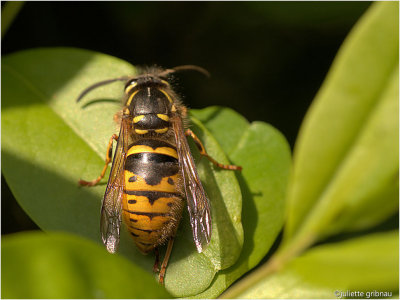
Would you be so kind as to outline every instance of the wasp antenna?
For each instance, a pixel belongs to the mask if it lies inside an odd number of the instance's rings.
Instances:
[[[100,86],[104,85],[117,81],[126,81],[130,79],[130,77],[125,76],[123,77],[122,77],[111,79],[106,80],[98,82],[90,86],[83,91],[77,99],[76,102],[78,102],[88,93],[94,89]]]
[[[182,65],[170,69],[166,69],[166,70],[159,74],[159,76],[166,76],[173,73],[183,71],[192,70],[197,71],[208,77],[210,77],[210,73],[205,69],[199,66],[193,65]]]

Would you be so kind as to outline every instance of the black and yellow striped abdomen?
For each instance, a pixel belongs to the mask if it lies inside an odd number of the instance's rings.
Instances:
[[[139,249],[145,253],[149,252],[159,245],[163,244],[170,237],[174,235],[180,218],[183,205],[182,193],[179,189],[181,178],[179,167],[178,157],[175,146],[165,141],[158,139],[141,139],[130,146],[125,163],[124,180],[123,209],[123,216],[126,224]]]

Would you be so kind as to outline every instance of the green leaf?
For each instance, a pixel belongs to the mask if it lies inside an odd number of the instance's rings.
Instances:
[[[186,226],[180,231],[183,239],[177,240],[174,246],[180,252],[173,252],[170,265],[167,270],[166,288],[175,296],[184,297],[190,295],[195,295],[207,288],[218,271],[228,268],[236,262],[242,249],[243,241],[243,231],[241,222],[242,200],[242,194],[233,171],[221,170],[212,166],[208,160],[199,158],[197,151],[192,151],[198,164],[197,169],[212,204],[213,231],[211,243],[202,254],[198,254],[195,250],[190,226]],[[219,145],[207,129],[197,119],[192,118],[192,129],[204,144],[209,154],[215,159],[224,164],[228,163]],[[189,224],[186,213],[183,224]]]
[[[60,48],[52,50],[38,49],[14,54],[3,58],[2,79],[2,150],[3,160],[2,169],[6,179],[14,195],[22,207],[41,228],[47,230],[65,230],[100,241],[99,230],[99,212],[104,186],[97,186],[91,189],[78,187],[77,181],[82,175],[86,178],[94,178],[98,176],[103,164],[105,145],[115,128],[112,122],[112,110],[118,108],[118,104],[106,102],[83,109],[75,101],[80,92],[92,82],[86,77],[95,76],[109,76],[114,77],[121,74],[132,73],[133,69],[128,64],[104,55],[95,55],[91,52],[73,49],[69,50]],[[113,91],[118,93],[113,85],[107,92],[101,89],[92,93],[100,92],[104,97],[111,97]],[[107,66],[114,65],[108,75],[99,64],[105,61]],[[83,140],[90,134],[94,141],[89,145]],[[87,121],[86,131],[80,129],[81,121]],[[75,120],[69,120],[67,116],[74,116]],[[92,148],[99,154],[94,154]]]
[[[3,298],[42,298],[46,299],[59,298],[170,298],[165,289],[157,284],[149,273],[139,268],[123,257],[110,255],[100,245],[73,235],[62,233],[55,233],[45,234],[41,232],[31,232],[9,235],[2,239],[2,249],[1,282]]]
[[[218,273],[210,287],[202,293],[195,296],[195,298],[213,298],[217,296],[233,283],[238,278],[257,265],[270,249],[282,227],[284,218],[284,201],[290,166],[290,150],[287,142],[280,132],[271,126],[262,122],[254,122],[250,124],[238,114],[231,110],[218,107],[211,107],[201,110],[192,110],[192,114],[199,118],[217,139],[221,135],[221,145],[226,153],[230,153],[230,157],[233,163],[243,167],[243,172],[237,173],[244,200],[243,204],[242,221],[244,232],[244,240],[243,249],[238,260],[233,266]],[[224,132],[217,130],[224,127]],[[236,133],[241,131],[241,135]],[[227,140],[222,137],[226,136]]]
[[[327,294],[327,290],[317,285],[310,286],[303,282],[289,277],[280,279],[274,274],[292,262],[297,262],[296,256],[302,253],[308,254],[307,249],[316,242],[331,235],[343,232],[370,228],[398,213],[398,24],[398,2],[381,2],[373,5],[347,38],[337,57],[327,78],[308,112],[296,143],[293,170],[288,188],[287,218],[283,242],[271,258],[262,266],[244,278],[222,295],[226,298],[241,297],[263,297],[262,287],[257,289],[259,283],[271,280],[268,284],[269,297],[335,297]],[[360,282],[374,272],[378,263],[387,261],[378,255],[374,263],[366,259],[365,264],[370,272],[366,273],[357,269],[357,275]],[[320,263],[315,265],[315,269],[322,268],[331,258],[327,255]],[[391,256],[392,263],[397,267],[398,257]],[[270,289],[275,285],[281,286],[275,293]],[[345,265],[337,260],[338,267],[345,269]],[[309,293],[310,288],[317,290],[315,294]],[[275,280],[283,280],[283,284],[279,285]],[[393,272],[387,276],[393,280]],[[342,249],[338,248],[339,256]]]
[[[295,148],[294,165],[288,196],[288,215],[284,241],[289,249],[294,244],[308,244],[325,236],[343,231],[370,228],[392,215],[398,210],[398,45],[398,2],[382,2],[374,4],[352,31],[340,51],[302,126]]]
[[[225,269],[235,263],[238,258],[243,246],[243,230],[241,221],[242,203],[241,191],[239,185],[231,185],[231,182],[237,182],[234,172],[227,170],[219,170],[211,165],[205,158],[198,165],[198,173],[203,179],[202,181],[208,191],[210,191],[208,195],[211,200],[214,212],[218,212],[213,215],[213,236],[218,243],[211,242],[204,253],[213,263],[217,269]],[[200,121],[192,117],[193,130],[206,146],[209,153],[216,153],[212,157],[218,161],[228,164],[228,162],[223,154],[224,153],[211,133],[204,127]],[[198,157],[197,162],[202,158]],[[210,174],[214,175],[211,178]]]
[[[397,230],[392,232],[373,234],[362,237],[336,243],[320,245],[311,249],[291,262],[282,270],[264,279],[247,291],[237,297],[250,299],[263,298],[287,299],[294,298],[358,298],[356,294],[352,295],[345,293],[354,292],[363,292],[364,296],[359,298],[382,298],[376,295],[377,292],[387,293],[385,298],[394,296],[398,291],[399,272],[398,268],[399,260],[399,234]]]
[[[219,143],[224,152],[230,156],[237,146],[245,132],[250,126],[249,122],[242,116],[233,110],[231,109],[214,106],[198,110],[200,109],[194,109],[190,110],[190,114],[200,120],[213,135]]]
[[[101,80],[134,74],[136,69],[124,61],[105,55],[76,49],[58,48],[54,49],[37,49],[16,53],[3,59],[2,79],[3,89],[2,139],[3,171],[10,188],[21,206],[43,230],[62,230],[78,234],[100,243],[99,230],[100,207],[106,180],[102,184],[92,188],[78,187],[78,178],[89,179],[96,178],[101,170],[109,137],[118,130],[113,120],[114,113],[119,110],[122,91],[123,83],[117,83],[95,89],[78,104],[74,101],[86,87]],[[186,211],[178,233],[166,276],[165,286],[171,294],[182,297],[200,293],[208,287],[219,270],[230,267],[239,257],[243,241],[241,222],[241,191],[234,172],[216,169],[203,158],[198,165],[199,172],[213,206],[213,238],[208,248],[201,254],[196,253]],[[122,231],[119,253],[151,272],[154,258],[151,254],[143,257],[135,247],[127,233]],[[229,163],[217,142],[200,122],[193,119],[193,129],[202,139],[209,154],[223,163]],[[199,151],[193,149],[194,155]]]
[[[118,83],[98,88],[85,97],[78,106],[74,101],[83,89],[97,81],[134,73],[134,68],[123,61],[104,55],[83,50],[59,48],[55,49],[39,49],[22,52],[6,57],[3,61],[3,93],[2,152],[4,159],[3,170],[7,181],[20,204],[38,225],[45,230],[64,230],[87,237],[100,243],[98,226],[100,206],[105,184],[88,189],[77,186],[77,179],[94,179],[103,166],[102,159],[110,136],[117,131],[117,126],[113,122],[113,116],[121,104],[114,100],[121,96],[122,84]],[[213,211],[213,238],[208,248],[201,254],[196,253],[186,211],[177,236],[167,271],[165,286],[170,293],[177,296],[197,295],[209,287],[206,292],[209,297],[217,296],[236,279],[253,267],[265,256],[282,227],[283,221],[283,202],[290,164],[290,152],[286,141],[280,133],[267,124],[260,122],[249,125],[245,119],[230,109],[210,108],[199,111],[192,111],[192,129],[201,139],[210,155],[225,164],[229,163],[222,151],[229,153],[233,162],[244,167],[243,173],[217,169],[205,159],[200,159],[197,149],[192,149],[198,164],[198,170],[212,203]],[[154,257],[141,255],[126,232],[122,231],[119,253],[151,272]],[[243,193],[246,199],[243,214],[246,235],[245,250],[241,252],[243,241],[243,231],[241,225],[241,198]],[[222,143],[220,147],[213,135]],[[258,214],[263,215],[262,219],[258,220]],[[205,122],[205,126],[199,120]]]

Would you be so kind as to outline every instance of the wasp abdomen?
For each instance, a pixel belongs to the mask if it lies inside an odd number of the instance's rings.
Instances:
[[[183,205],[181,192],[178,188],[180,179],[180,174],[178,158],[175,146],[167,142],[156,139],[144,139],[138,141],[130,146],[127,155],[124,174],[125,178],[125,187],[123,201],[123,212],[126,223],[131,234],[140,250],[146,253],[163,243],[174,234],[180,218],[181,210]]]

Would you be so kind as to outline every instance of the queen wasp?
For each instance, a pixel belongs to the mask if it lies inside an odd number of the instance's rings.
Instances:
[[[200,140],[188,127],[187,110],[169,84],[168,79],[175,72],[186,70],[194,70],[208,75],[207,71],[197,66],[186,65],[169,69],[149,68],[136,77],[122,77],[103,81],[93,84],[82,92],[77,101],[81,100],[86,94],[97,87],[117,81],[125,81],[125,95],[122,113],[118,114],[120,122],[119,135],[113,134],[108,145],[105,165],[99,177],[92,181],[79,180],[79,185],[90,186],[96,185],[104,176],[112,157],[113,141],[117,141],[110,174],[102,204],[100,227],[103,242],[110,253],[115,253],[118,248],[122,218],[140,252],[146,254],[153,251],[157,255],[153,270],[159,271],[159,282],[163,283],[167,265],[172,249],[175,234],[180,221],[185,201],[188,209],[194,242],[199,253],[210,243],[212,233],[210,203],[197,172],[186,137],[191,136],[202,155],[209,159],[215,165],[223,169],[242,170],[239,166],[220,164],[208,155]],[[160,270],[159,268],[158,247],[168,242],[168,246]]]

